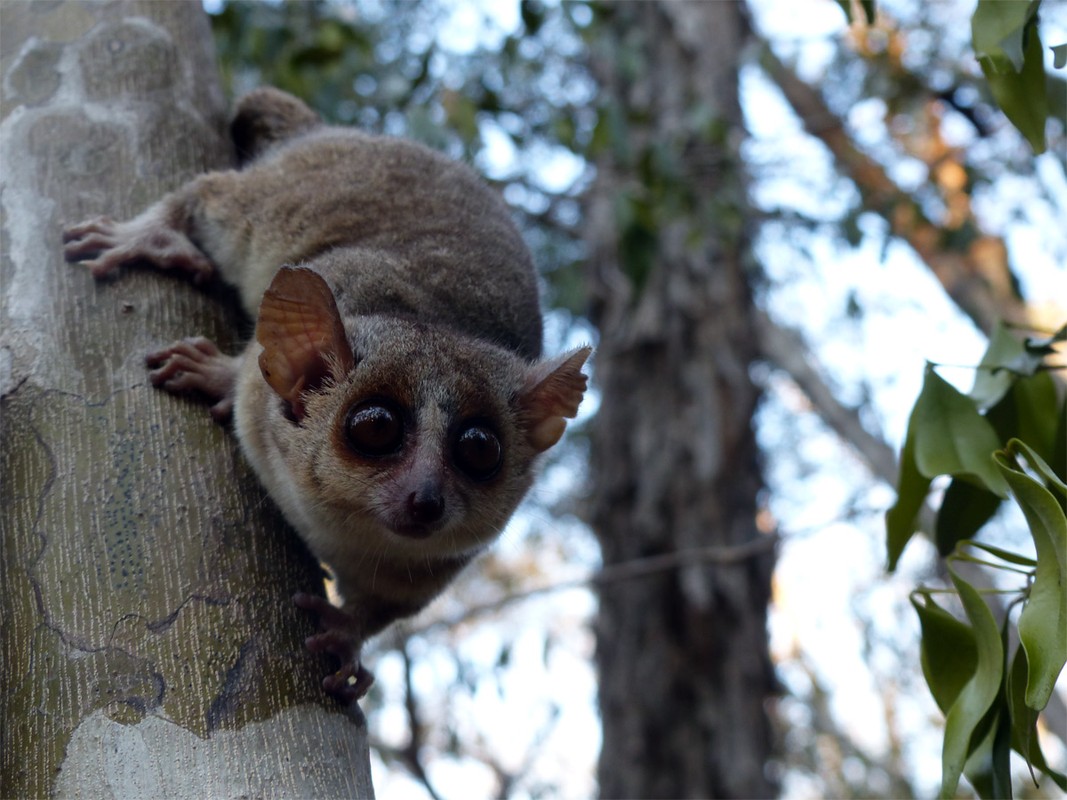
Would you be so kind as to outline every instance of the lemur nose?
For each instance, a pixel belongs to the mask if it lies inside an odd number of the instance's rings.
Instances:
[[[418,524],[429,524],[439,521],[443,516],[445,505],[444,499],[438,487],[431,485],[425,485],[417,491],[410,494],[408,498],[408,506],[412,521]]]

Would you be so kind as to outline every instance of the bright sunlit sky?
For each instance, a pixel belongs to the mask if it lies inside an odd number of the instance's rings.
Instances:
[[[830,711],[859,746],[875,757],[885,757],[892,736],[902,737],[903,757],[918,788],[934,796],[940,777],[940,717],[917,670],[917,620],[906,598],[931,565],[933,549],[922,540],[909,545],[897,575],[885,575],[882,516],[894,497],[891,488],[871,479],[864,464],[823,425],[789,381],[770,370],[760,371],[769,396],[758,418],[758,432],[767,456],[768,504],[784,538],[774,582],[770,640],[783,684],[802,698],[812,693],[815,681],[829,693]],[[561,797],[588,797],[595,793],[593,775],[599,743],[591,622],[596,602],[587,590],[568,590],[518,604],[500,621],[465,624],[460,637],[434,633],[413,638],[414,682],[433,741],[444,742],[450,728],[517,772],[537,756],[516,797],[542,781],[559,786]],[[865,421],[898,449],[926,360],[949,364],[977,363],[986,344],[907,246],[887,239],[885,222],[867,214],[858,221],[865,238],[853,249],[816,232],[802,245],[770,226],[757,241],[757,253],[774,286],[765,299],[773,318],[804,332],[845,405],[871,401]],[[832,160],[820,143],[809,138],[776,89],[756,68],[742,74],[742,100],[752,138],[745,155],[760,166],[752,197],[760,208],[792,208],[812,217],[833,221],[854,202],[854,188],[835,176]],[[1027,299],[1062,303],[1067,296],[1067,181],[1055,156],[1036,159],[1036,177],[1052,201],[1037,197],[1032,179],[1004,176],[975,200],[976,210],[989,232],[1005,236]],[[845,18],[833,0],[751,0],[755,26],[806,79],[817,82],[843,42]],[[517,568],[534,556],[524,544],[533,532],[540,535],[535,556],[555,564],[541,572],[569,580],[596,568],[598,553],[589,533],[573,520],[548,520],[530,510],[513,521],[493,558]],[[520,25],[517,0],[453,0],[451,17],[436,33],[441,47],[459,53],[497,42]],[[408,733],[403,698],[403,663],[387,634],[368,659],[386,703],[369,717],[373,735],[390,745],[404,747]],[[492,797],[496,780],[489,769],[472,759],[435,759],[426,764],[432,784],[446,798]],[[848,120],[858,139],[875,153],[884,154],[881,100],[873,98],[854,104]],[[944,0],[932,12],[957,22],[946,27],[945,41],[916,45],[964,51],[974,2]],[[375,786],[381,799],[425,796],[421,784],[374,758]],[[516,153],[505,136],[486,125],[481,167],[491,174],[506,174]],[[478,597],[479,574],[473,571],[413,625],[459,613],[466,597]],[[541,179],[548,188],[567,187],[585,167],[568,154],[545,152]],[[460,647],[465,658],[496,678],[466,689],[446,648]],[[1067,7],[1045,3],[1043,22],[1048,41],[1067,41]],[[926,179],[923,165],[896,158],[889,171],[906,188]],[[536,490],[544,500],[562,493],[573,477],[560,466]],[[786,725],[807,726],[807,705],[785,698],[780,707]],[[786,797],[817,796],[820,786],[789,776],[782,788]],[[945,369],[944,376],[966,391],[974,377],[971,370]],[[507,667],[496,664],[502,638],[514,642]],[[850,295],[865,312],[859,321],[845,318]],[[973,131],[948,124],[946,131],[968,144]],[[911,10],[919,0],[898,0],[878,6]],[[1065,753],[1045,752],[1062,766]],[[553,705],[561,716],[548,726]]]

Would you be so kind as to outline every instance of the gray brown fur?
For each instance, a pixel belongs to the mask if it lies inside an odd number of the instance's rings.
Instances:
[[[235,116],[260,137],[245,145],[248,150],[265,154],[241,171],[207,174],[184,188],[174,202],[189,202],[197,243],[220,269],[224,280],[239,286],[246,309],[252,314],[277,265],[311,263],[334,288],[341,314],[404,314],[490,340],[530,358],[540,355],[542,334],[535,273],[529,254],[501,199],[468,168],[418,144],[300,120],[291,125],[292,114],[275,113],[276,106],[289,106],[290,97],[272,89],[260,89],[243,98]],[[280,132],[267,126],[273,121],[283,126]],[[283,139],[292,127],[297,138]],[[249,275],[249,266],[263,275]]]
[[[265,487],[312,549],[334,571],[345,602],[343,612],[303,595],[300,605],[319,612],[326,630],[308,643],[351,662],[324,685],[348,697],[365,692],[368,676],[357,663],[361,641],[396,618],[413,613],[435,597],[464,565],[497,536],[531,484],[536,457],[558,439],[582,396],[588,347],[540,361],[542,327],[533,264],[503,202],[471,170],[417,144],[325,125],[298,99],[266,87],[241,100],[231,129],[245,168],[197,177],[133,220],[118,224],[104,217],[71,227],[64,233],[67,260],[85,262],[98,278],[140,261],[185,272],[198,281],[216,276],[238,288],[245,309],[257,318],[257,337],[237,357],[224,356],[206,339],[185,340],[148,357],[153,383],[172,392],[196,390],[210,397],[216,418],[234,417],[236,435]],[[368,455],[353,438],[352,415],[369,405],[403,429],[396,452]],[[462,436],[500,456],[490,475],[467,476]],[[348,676],[357,678],[356,689],[346,689]]]

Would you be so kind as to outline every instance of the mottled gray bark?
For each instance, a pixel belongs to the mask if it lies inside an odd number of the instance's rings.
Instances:
[[[63,263],[60,238],[62,225],[98,213],[128,218],[186,179],[230,160],[210,29],[198,2],[6,2],[0,4],[0,66],[4,83],[0,129],[2,327],[0,331],[0,595],[0,797],[76,796],[98,797],[370,796],[366,732],[325,697],[318,684],[327,665],[305,654],[301,643],[313,624],[288,601],[293,591],[314,587],[318,569],[266,499],[227,432],[214,424],[203,407],[152,390],[145,378],[143,355],[158,345],[199,332],[236,348],[236,320],[231,306],[167,275],[134,271],[115,283],[95,285],[87,270]]]
[[[603,5],[592,58],[601,86],[604,135],[587,214],[594,319],[601,331],[595,373],[603,399],[592,432],[591,522],[601,543],[605,565],[699,547],[752,545],[765,536],[768,545],[738,563],[700,563],[601,588],[597,629],[603,744],[598,773],[602,797],[764,797],[775,793],[765,768],[773,743],[765,707],[776,688],[767,645],[766,615],[773,561],[772,540],[756,528],[758,495],[763,486],[752,422],[759,395],[748,370],[759,354],[746,227],[747,195],[738,151],[742,134],[737,71],[747,30],[739,2],[634,2]]]

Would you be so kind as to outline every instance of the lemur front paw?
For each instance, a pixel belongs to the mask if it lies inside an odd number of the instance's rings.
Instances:
[[[142,263],[150,264],[160,269],[173,270],[187,274],[195,284],[202,284],[214,274],[215,268],[202,251],[183,233],[168,226],[150,211],[133,220],[120,223],[107,216],[97,217],[65,228],[63,232],[64,256],[68,262],[80,262],[89,268],[94,278],[102,279],[113,274],[122,267]]]
[[[346,705],[363,697],[374,683],[374,677],[360,662],[363,638],[358,632],[358,624],[350,615],[329,603],[324,597],[298,592],[293,598],[293,602],[300,608],[317,614],[322,632],[308,637],[304,644],[310,652],[318,654],[326,653],[338,658],[341,667],[335,672],[327,675],[322,680],[323,689]]]
[[[194,337],[182,340],[146,356],[146,365],[150,368],[149,379],[153,385],[174,394],[193,392],[198,392],[211,403],[210,412],[213,418],[220,423],[227,421],[232,415],[239,359],[224,355],[213,342],[203,337]]]

